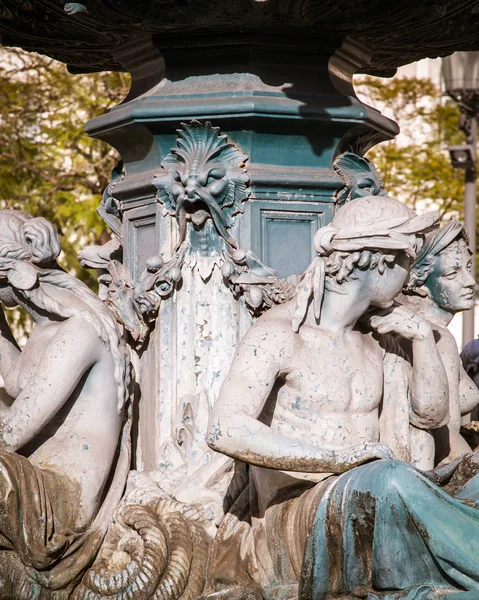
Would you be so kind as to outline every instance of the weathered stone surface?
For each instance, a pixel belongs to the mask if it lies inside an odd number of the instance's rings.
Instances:
[[[470,413],[479,403],[479,393],[477,387],[463,368],[455,340],[447,327],[454,315],[458,312],[473,308],[475,282],[471,272],[471,254],[467,245],[467,236],[462,225],[453,219],[445,227],[427,235],[425,244],[413,265],[409,282],[400,300],[407,307],[429,320],[433,329],[438,350],[445,366],[448,379],[450,420],[448,424],[432,432],[411,430],[411,435],[416,440],[413,444],[413,463],[423,469],[429,469],[442,462],[449,462],[470,451],[469,445],[460,434],[461,417]]]
[[[470,1],[417,3],[342,3],[206,0],[198,2],[97,2],[56,4],[0,1],[1,40],[56,56],[76,71],[118,67],[132,72],[132,88],[125,102],[88,124],[89,132],[115,146],[122,156],[98,210],[114,235],[108,245],[83,250],[82,265],[100,270],[100,300],[57,268],[58,239],[48,222],[0,210],[0,301],[19,304],[31,313],[37,325],[21,356],[4,321],[0,365],[14,402],[0,414],[0,492],[5,485],[0,530],[0,599],[190,600],[207,597],[242,600],[348,597],[437,598],[450,589],[478,589],[477,456],[463,459],[458,417],[477,403],[477,392],[461,368],[446,325],[452,313],[470,304],[472,284],[462,230],[455,224],[431,234],[436,215],[419,216],[389,197],[374,166],[361,156],[369,147],[396,134],[396,125],[357,99],[351,82],[354,72],[386,71],[415,57],[477,47],[477,12]],[[127,399],[129,358],[112,313],[123,328],[135,368],[134,404],[124,425],[122,408]],[[401,307],[394,302],[412,269],[412,277]],[[133,422],[134,461],[129,462],[129,420]],[[429,469],[442,460],[440,467],[423,474],[407,462]]]
[[[477,391],[459,370],[457,350],[439,344],[437,316],[470,307],[473,285],[469,270],[469,255],[460,226],[454,222],[439,232],[428,234],[423,250],[423,234],[434,225],[434,216],[417,217],[411,210],[383,195],[351,199],[337,212],[330,225],[319,230],[314,241],[318,257],[299,282],[295,299],[273,308],[257,320],[240,345],[210,419],[208,442],[212,448],[250,465],[250,482],[242,501],[228,512],[213,543],[205,594],[261,594],[266,598],[322,598],[337,597],[434,598],[455,590],[475,590],[479,585],[479,563],[468,547],[470,533],[479,530],[477,457],[460,457],[452,436],[460,437],[455,417],[461,393],[468,410],[477,403]],[[446,465],[433,472],[421,472],[406,463],[428,450],[418,446],[411,430],[442,430],[450,434],[451,451],[443,458]],[[428,282],[429,311],[414,312],[395,303],[395,297],[405,284],[414,258],[411,287],[415,292]]]
[[[474,542],[470,553],[467,536],[479,529],[479,463],[476,456],[461,456],[468,448],[459,431],[459,416],[477,405],[479,393],[461,367],[446,326],[453,314],[471,305],[473,285],[463,228],[455,221],[436,231],[437,213],[419,215],[386,195],[372,165],[350,155],[339,159],[345,184],[344,201],[331,222],[317,231],[314,242],[316,257],[298,282],[281,280],[249,250],[236,249],[211,218],[187,219],[173,265],[154,255],[134,284],[121,259],[122,229],[109,247],[84,250],[83,263],[104,269],[102,296],[129,333],[135,360],[145,362],[140,343],[158,332],[165,350],[176,348],[176,404],[167,405],[167,415],[154,415],[162,425],[157,454],[145,458],[152,425],[140,420],[141,467],[131,471],[129,434],[134,410],[124,414],[130,396],[129,355],[112,314],[94,294],[55,265],[60,248],[52,224],[17,211],[0,211],[0,300],[7,306],[18,304],[31,314],[36,326],[22,353],[16,346],[4,319],[1,331],[2,357],[0,365],[12,403],[1,414],[0,453],[4,491],[0,523],[0,597],[22,600],[39,590],[40,598],[84,600],[149,600],[297,598],[364,597],[365,592],[386,599],[432,597],[452,591],[479,587],[479,567]],[[236,350],[239,329],[237,294],[244,294],[256,319]],[[178,288],[167,290],[159,303],[150,296],[176,267]],[[147,325],[146,298],[151,304],[153,331],[148,338],[133,335]],[[173,333],[161,319],[173,307],[181,317]],[[358,185],[358,171],[374,193],[373,197]],[[164,385],[172,385],[169,368],[159,376]],[[218,375],[232,362],[227,378]]]
[[[130,369],[129,354],[113,315],[85,285],[63,271],[55,262],[60,250],[57,232],[44,218],[32,218],[22,211],[0,211],[0,300],[3,306],[23,308],[34,320],[34,328],[24,348],[20,350],[8,327],[2,308],[0,331],[0,368],[11,403],[2,409],[0,417],[0,504],[0,597],[11,600],[33,598],[66,598],[96,554],[111,518],[112,512],[121,499],[130,465],[131,411],[128,407],[130,391]]]

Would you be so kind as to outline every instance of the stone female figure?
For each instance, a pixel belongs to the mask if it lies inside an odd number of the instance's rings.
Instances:
[[[0,579],[0,598],[30,598],[33,589],[43,589],[42,598],[65,598],[83,569],[90,563],[101,541],[106,514],[120,499],[129,463],[128,440],[125,432],[118,459],[119,441],[124,421],[124,408],[128,395],[129,358],[113,316],[86,286],[62,270],[55,261],[60,252],[58,236],[52,225],[42,218],[32,218],[21,211],[0,211],[0,301],[7,307],[20,306],[32,317],[34,328],[24,348],[20,350],[8,326],[2,310],[0,317],[0,370],[12,403],[0,413]]]
[[[460,434],[461,417],[471,412],[479,404],[479,391],[462,366],[456,343],[453,336],[447,327],[456,313],[470,309],[474,306],[474,292],[475,282],[471,272],[471,255],[463,226],[453,218],[445,227],[428,234],[425,244],[413,264],[409,281],[400,302],[430,322],[434,332],[438,349],[446,369],[449,390],[450,420],[448,424],[432,432],[411,428],[412,461],[422,469],[429,469],[440,462],[447,463],[461,455],[470,452],[470,447]]]

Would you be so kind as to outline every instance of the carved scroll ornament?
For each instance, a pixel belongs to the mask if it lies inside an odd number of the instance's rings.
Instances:
[[[264,265],[254,253],[241,249],[229,253],[223,252],[222,276],[229,284],[236,298],[243,296],[246,304],[253,316],[257,316],[275,304],[280,304],[292,298],[296,292],[297,277],[282,279],[278,278],[276,271]]]
[[[160,497],[143,504],[126,502],[116,511],[114,520],[95,562],[73,594],[72,600],[193,600],[201,594],[204,586],[209,547],[209,539],[198,520],[198,511],[178,502]]]
[[[181,279],[181,268],[187,246],[185,244],[166,264],[161,257],[157,255],[149,258],[137,282],[133,283],[128,271],[120,261],[109,261],[106,266],[107,273],[101,277],[102,283],[107,284],[108,290],[105,302],[115,313],[118,319],[125,327],[137,344],[142,345],[145,341],[153,324],[157,317],[161,302],[170,296],[176,285]]]
[[[373,163],[365,158],[351,152],[345,152],[337,157],[333,164],[333,168],[343,181],[344,185],[336,192],[335,197],[337,208],[341,208],[345,203],[357,198],[372,195],[386,196],[387,194],[382,180]]]

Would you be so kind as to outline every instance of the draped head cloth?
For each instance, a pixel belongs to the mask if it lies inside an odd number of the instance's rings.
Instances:
[[[336,251],[349,253],[366,250],[375,251],[402,251],[416,259],[416,246],[413,235],[425,233],[436,225],[439,219],[439,213],[434,211],[419,215],[403,204],[386,196],[368,196],[350,201],[338,210],[330,225],[320,228],[315,235],[314,246],[318,255],[305,272],[297,288],[297,300],[292,323],[294,331],[298,331],[305,317],[309,304],[312,298],[315,317],[319,320],[324,291],[327,258]]]
[[[435,257],[439,254],[456,239],[463,237],[468,243],[468,237],[463,225],[455,219],[451,219],[447,225],[435,231],[431,232],[427,235],[423,246],[415,259],[411,269],[409,281],[407,287],[407,291],[413,291],[424,284],[428,277]]]

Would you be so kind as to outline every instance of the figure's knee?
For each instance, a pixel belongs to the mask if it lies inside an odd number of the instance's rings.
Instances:
[[[367,470],[366,476],[361,483],[361,488],[369,487],[376,497],[379,495],[385,495],[390,496],[397,493],[403,493],[411,485],[412,479],[416,479],[418,472],[409,464],[402,461],[396,461],[380,460],[365,466]]]

